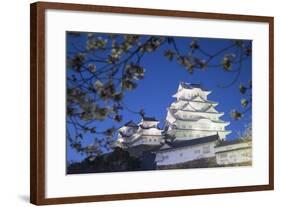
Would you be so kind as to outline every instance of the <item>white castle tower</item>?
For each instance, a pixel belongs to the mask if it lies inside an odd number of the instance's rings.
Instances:
[[[140,152],[153,149],[160,146],[161,145],[163,141],[162,130],[158,128],[159,121],[158,121],[153,117],[143,117],[141,121],[138,125],[131,121],[127,123],[122,127],[119,130],[118,137],[115,145],[124,149],[126,149],[134,154],[134,152]]]
[[[225,130],[225,127],[229,125],[229,122],[225,122],[219,119],[225,113],[219,112],[214,108],[219,104],[208,100],[207,97],[211,92],[203,89],[200,84],[191,84],[180,82],[177,93],[172,96],[177,100],[168,107],[167,112],[165,131],[168,134],[175,137],[175,141],[189,140],[209,136],[218,134],[220,139],[224,140],[231,131]]]

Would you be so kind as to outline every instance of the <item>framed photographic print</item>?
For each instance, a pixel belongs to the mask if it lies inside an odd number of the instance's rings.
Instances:
[[[31,162],[31,202],[38,205],[130,199],[269,190],[274,189],[273,97],[273,17],[239,15],[150,9],[40,2],[31,4],[31,148],[30,156]]]

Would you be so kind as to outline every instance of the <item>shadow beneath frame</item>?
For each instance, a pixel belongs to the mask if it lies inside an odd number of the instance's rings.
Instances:
[[[18,197],[21,201],[29,203],[30,201],[30,197],[27,195],[19,195]]]

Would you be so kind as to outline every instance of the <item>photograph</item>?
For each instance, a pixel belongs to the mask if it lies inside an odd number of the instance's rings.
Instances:
[[[30,203],[37,205],[46,205],[127,200],[215,194],[274,190],[274,17],[263,15],[257,12],[238,12],[225,3],[224,9],[204,9],[200,6],[179,9],[173,6],[165,7],[113,5],[78,4],[57,2],[35,2],[30,5],[30,180]]]
[[[66,131],[66,174],[100,173],[157,170],[207,168],[238,167],[252,167],[252,40],[246,39],[227,39],[139,34],[102,33],[86,31],[66,31],[65,37],[66,45],[65,51],[66,63],[66,112],[65,123]]]

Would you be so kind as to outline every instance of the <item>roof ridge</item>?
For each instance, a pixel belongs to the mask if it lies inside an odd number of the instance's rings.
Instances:
[[[194,146],[192,145],[202,144],[219,140],[219,138],[218,134],[214,134],[214,135],[207,136],[194,139],[186,140],[176,140],[172,142],[166,143],[171,147],[169,148],[163,149],[161,150],[160,148],[160,151],[171,150],[188,146]]]
[[[144,116],[143,115],[142,120],[147,121],[158,121],[155,117],[155,116],[152,117]]]
[[[209,91],[203,87],[202,84],[203,83],[188,83],[181,81],[180,83],[181,87],[186,88],[184,89],[189,89],[198,88],[202,90],[203,91]]]

